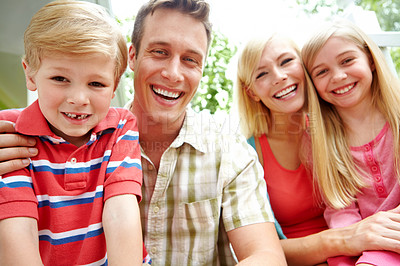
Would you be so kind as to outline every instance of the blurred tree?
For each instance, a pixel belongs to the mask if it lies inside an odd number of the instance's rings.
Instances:
[[[354,3],[359,6],[360,6],[365,10],[369,10],[375,12],[380,25],[383,31],[400,31],[400,0],[355,0]],[[305,13],[312,15],[319,13],[323,10],[330,10],[330,15],[341,14],[343,11],[337,4],[338,0],[296,0],[298,6],[302,7]],[[392,59],[397,71],[399,77],[400,75],[400,47],[391,47],[390,51]],[[328,15],[325,19],[329,19]]]
[[[227,67],[231,58],[236,54],[237,47],[229,44],[228,38],[220,32],[213,32],[213,37],[203,74],[203,77],[199,88],[191,103],[192,106],[195,111],[206,109],[210,111],[210,113],[214,113],[219,110],[229,111],[232,103],[233,87],[233,81],[226,77]]]

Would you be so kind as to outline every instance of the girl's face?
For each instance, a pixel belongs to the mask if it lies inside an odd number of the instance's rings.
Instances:
[[[262,101],[265,106],[270,109],[271,113],[294,113],[300,110],[304,104],[304,95],[305,79],[304,72],[301,61],[296,51],[288,41],[282,38],[273,38],[266,46],[263,51],[260,61],[254,74],[253,75],[254,85],[252,90],[247,90],[250,97],[256,101]]]
[[[322,99],[334,105],[338,111],[354,109],[358,106],[369,106],[371,102],[371,94],[372,72],[374,69],[374,65],[371,61],[369,56],[352,42],[340,37],[331,37],[318,52],[315,60],[310,69],[310,74],[318,93]]]

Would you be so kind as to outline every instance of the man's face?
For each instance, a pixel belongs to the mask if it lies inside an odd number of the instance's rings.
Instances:
[[[133,111],[139,120],[147,119],[146,123],[157,125],[163,125],[169,128],[180,128],[185,116],[185,109],[195,94],[202,76],[202,72],[207,50],[207,39],[205,27],[200,21],[174,10],[166,9],[157,9],[153,14],[148,16],[145,20],[144,32],[139,52],[131,45],[129,53],[129,66],[134,72],[134,85],[135,93],[133,107]]]

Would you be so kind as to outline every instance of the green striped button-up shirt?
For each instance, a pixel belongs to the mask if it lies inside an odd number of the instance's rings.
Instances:
[[[188,107],[183,126],[178,136],[162,156],[158,172],[147,156],[142,152],[142,163],[144,178],[142,189],[142,200],[140,204],[144,241],[154,265],[234,265],[235,262],[231,253],[226,232],[242,226],[268,221],[273,222],[273,217],[269,203],[266,196],[266,186],[263,176],[263,170],[258,161],[256,153],[252,147],[247,144],[246,139],[229,128],[227,119],[224,123],[215,122],[214,117],[204,112],[196,113]]]

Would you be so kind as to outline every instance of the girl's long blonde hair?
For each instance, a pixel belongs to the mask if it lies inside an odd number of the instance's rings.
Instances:
[[[353,202],[360,189],[366,186],[366,182],[360,175],[360,171],[357,167],[350,152],[350,148],[347,142],[346,133],[343,122],[341,118],[333,105],[323,100],[314,89],[308,92],[308,98],[310,117],[310,130],[312,138],[313,169],[314,175],[317,179],[321,193],[329,206],[339,209],[347,206]],[[380,49],[369,37],[356,26],[346,21],[340,21],[323,28],[313,35],[304,45],[302,51],[302,56],[306,69],[310,69],[315,60],[317,54],[328,39],[334,36],[349,40],[355,44],[370,57],[375,66],[371,88],[372,92],[373,104],[382,113],[389,124],[394,138],[393,151],[395,166],[399,178],[400,108],[400,83],[389,67]]]

